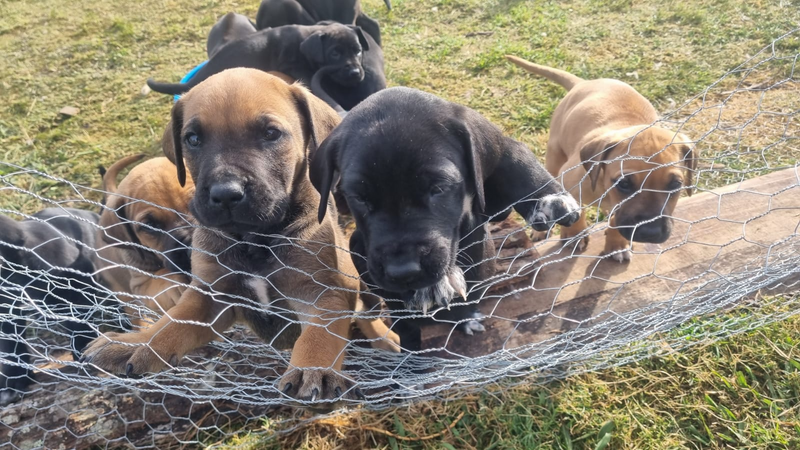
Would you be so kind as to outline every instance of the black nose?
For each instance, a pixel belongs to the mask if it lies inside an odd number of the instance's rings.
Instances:
[[[412,281],[419,277],[422,273],[422,268],[419,262],[415,261],[404,261],[402,262],[393,262],[385,265],[385,272],[386,276],[396,283],[407,283]]]
[[[235,181],[229,181],[227,182],[219,183],[212,186],[209,191],[211,203],[216,206],[232,206],[241,201],[244,197],[244,189],[242,185]]]
[[[350,77],[355,78],[360,76],[360,70],[357,68],[351,68],[347,75]]]
[[[645,223],[641,222],[648,219],[642,218],[633,231],[632,241],[651,243],[662,243],[668,239],[671,233],[671,222],[664,217]]]

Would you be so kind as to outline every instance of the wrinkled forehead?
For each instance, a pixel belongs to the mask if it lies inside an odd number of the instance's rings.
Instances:
[[[276,77],[262,72],[257,74],[249,73],[231,73],[225,71],[204,81],[190,91],[180,100],[183,104],[183,118],[184,126],[201,124],[204,128],[222,131],[234,131],[254,122],[275,121],[285,126],[297,124],[298,109],[290,86]]]

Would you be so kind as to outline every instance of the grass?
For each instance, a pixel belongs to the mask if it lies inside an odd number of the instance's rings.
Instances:
[[[667,2],[652,0],[578,0],[531,2],[516,0],[393,0],[394,10],[387,13],[379,0],[365,0],[365,9],[382,23],[389,83],[420,88],[474,108],[543,156],[550,115],[564,94],[560,87],[522,72],[502,59],[508,53],[568,70],[584,78],[616,77],[633,85],[661,111],[685,123],[685,131],[699,140],[701,153],[707,157],[701,186],[711,188],[797,161],[797,123],[789,113],[800,110],[797,83],[787,83],[766,93],[741,91],[745,87],[786,78],[793,63],[774,59],[749,74],[731,73],[702,98],[694,97],[775,39],[800,24],[800,1],[707,0]],[[510,385],[504,382],[472,397],[414,404],[382,412],[357,411],[315,421],[272,442],[246,431],[222,440],[223,446],[436,448],[797,448],[800,443],[797,406],[799,389],[797,346],[800,319],[793,318],[758,329],[623,367],[607,369],[545,384]],[[32,212],[44,206],[32,193],[52,200],[99,200],[101,194],[14,168],[34,169],[85,187],[99,187],[98,164],[109,165],[123,156],[141,152],[159,156],[158,142],[173,102],[168,96],[140,93],[146,77],[175,81],[205,57],[205,35],[218,16],[232,10],[254,17],[259,2],[238,3],[233,0],[148,0],[128,2],[32,0],[23,2],[0,0],[0,99],[0,165],[0,175],[23,191],[0,188],[0,208]],[[795,55],[800,49],[800,38],[793,36],[776,44],[777,55]],[[57,114],[64,105],[81,108],[79,115],[68,119]]]

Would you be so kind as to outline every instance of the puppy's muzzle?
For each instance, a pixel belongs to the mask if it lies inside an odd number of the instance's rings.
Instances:
[[[670,237],[672,226],[672,219],[668,217],[649,218],[637,215],[628,220],[624,220],[617,224],[617,229],[624,238],[630,241],[650,243],[663,243]]]
[[[364,72],[362,68],[356,65],[347,65],[336,72],[334,77],[336,82],[341,85],[350,87],[355,86],[364,80]]]

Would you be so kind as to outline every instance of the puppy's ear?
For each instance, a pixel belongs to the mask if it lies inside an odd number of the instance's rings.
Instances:
[[[488,150],[484,147],[487,143],[485,139],[481,139],[482,134],[476,131],[474,125],[470,126],[468,120],[460,118],[453,121],[449,127],[456,135],[459,139],[465,156],[468,169],[468,175],[471,187],[477,201],[478,212],[483,213],[486,208],[486,204],[483,173],[481,155],[486,154]]]
[[[128,221],[126,213],[126,199],[117,195],[110,195],[109,200],[100,216],[99,227],[100,225],[99,235],[100,239],[107,244],[113,245],[126,242],[138,242],[138,238],[134,235],[132,226]]]
[[[614,148],[620,143],[620,139],[615,138],[619,135],[615,132],[608,133],[594,139],[582,147],[580,151],[580,155],[583,166],[589,175],[592,189],[596,189],[597,182],[600,174],[605,168],[605,164],[598,164],[599,162],[606,161]]]
[[[171,150],[164,142],[166,135],[162,141],[163,148],[165,155],[176,165],[178,179],[181,186],[185,186],[186,180],[186,170],[182,152],[182,145],[183,111],[184,105],[183,100],[178,100],[172,108],[170,126],[165,133],[170,130],[172,139],[172,143]]]
[[[676,137],[675,141],[680,143],[681,160],[684,162],[685,170],[685,182],[688,187],[687,190],[687,195],[691,197],[695,191],[695,176],[699,160],[695,144],[685,135],[680,132]]]
[[[11,263],[19,264],[21,260],[20,251],[9,246],[10,245],[19,247],[23,247],[25,243],[25,235],[17,221],[0,213],[0,257]],[[0,259],[0,267],[4,264]]]
[[[475,190],[478,206],[482,206],[484,214],[491,217],[496,217],[513,206],[527,221],[532,217],[538,202],[534,201],[548,195],[564,193],[564,189],[543,167],[529,148],[520,142],[503,135],[500,129],[475,111],[457,105],[450,115],[457,118],[455,128],[466,130],[455,133],[462,136],[462,147],[469,150],[470,177],[474,178]]]
[[[305,140],[306,158],[309,160],[313,159],[318,147],[322,142],[341,121],[339,115],[325,102],[312,94],[305,88],[294,83],[291,88],[300,116],[304,119],[302,124]]]
[[[316,32],[301,42],[300,47],[299,47],[302,54],[311,62],[317,66],[322,66],[325,62],[324,48],[323,39],[327,36],[322,32]]]
[[[369,43],[365,37],[362,29],[360,26],[348,25],[348,28],[351,28],[356,34],[363,51],[369,51],[370,47]]]

